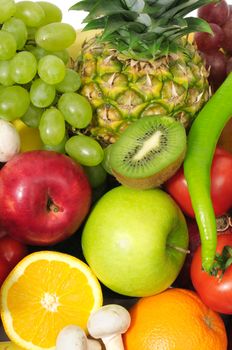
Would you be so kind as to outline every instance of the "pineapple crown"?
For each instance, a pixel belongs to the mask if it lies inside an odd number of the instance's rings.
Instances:
[[[82,22],[86,24],[83,30],[102,29],[101,35],[97,38],[101,42],[108,42],[120,52],[134,59],[143,59],[158,58],[165,55],[179,51],[185,51],[185,46],[184,41],[180,39],[192,32],[205,32],[212,33],[211,29],[208,23],[200,18],[190,17],[184,17],[191,12],[204,5],[216,1],[208,0],[95,0],[82,0],[70,8],[72,10],[81,10],[89,13]]]

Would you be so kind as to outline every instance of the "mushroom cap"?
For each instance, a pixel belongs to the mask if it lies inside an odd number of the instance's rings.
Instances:
[[[129,313],[126,308],[120,305],[116,304],[109,304],[104,306],[103,306],[91,314],[88,321],[87,326],[89,333],[92,337],[97,338],[97,339],[110,336],[114,334],[121,334],[126,332],[130,325],[131,318]]]
[[[5,162],[9,161],[12,157],[20,151],[20,147],[21,143],[20,141],[20,137],[14,125],[9,122],[2,119],[0,119],[0,162]]]
[[[58,335],[56,342],[56,350],[66,350],[64,349],[73,350],[86,350],[87,348],[87,338],[85,333],[81,327],[74,325],[68,325],[62,329]]]

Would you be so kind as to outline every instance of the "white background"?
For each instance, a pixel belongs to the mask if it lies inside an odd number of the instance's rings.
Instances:
[[[69,11],[69,8],[73,5],[79,1],[77,0],[45,0],[57,5],[62,11],[63,13],[63,22],[70,23],[75,28],[82,28],[83,26],[83,24],[81,23],[86,14],[86,13],[79,11]],[[229,4],[232,4],[232,0],[227,0],[228,5]],[[20,1],[21,0],[16,0],[16,2]],[[33,0],[31,1],[35,1],[37,0]],[[108,1],[112,1],[114,0],[110,0]]]

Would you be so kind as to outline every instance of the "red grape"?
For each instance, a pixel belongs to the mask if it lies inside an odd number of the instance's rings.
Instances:
[[[232,57],[230,57],[227,62],[227,64],[226,69],[228,75],[231,71],[232,73]]]
[[[216,91],[217,89],[222,83],[225,79],[227,75],[227,70],[226,72],[227,64],[227,59],[225,55],[220,51],[214,51],[216,52],[212,52],[209,54],[201,53],[204,58],[206,63],[206,67],[210,69],[210,72],[209,81],[211,85],[213,91]]]
[[[221,0],[220,2],[212,3],[203,6],[199,8],[197,13],[199,17],[205,20],[210,23],[215,23],[219,25],[223,25],[227,20],[228,19],[230,10],[229,11],[229,6],[225,0]]]
[[[232,14],[229,18],[222,27],[222,28],[224,35],[224,39],[222,43],[222,46],[223,48],[227,53],[232,54],[232,39],[231,41],[232,35]]]
[[[211,34],[203,32],[197,32],[194,37],[198,48],[200,51],[205,52],[215,51],[221,48],[223,40],[224,40],[224,35],[223,31],[220,26],[214,23],[209,23],[211,28],[213,32],[213,34]]]

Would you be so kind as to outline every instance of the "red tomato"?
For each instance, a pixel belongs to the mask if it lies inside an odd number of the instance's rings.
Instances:
[[[221,273],[220,269],[217,276],[213,276],[207,273],[202,270],[201,251],[201,246],[199,246],[195,252],[193,258],[190,271],[192,283],[196,291],[204,303],[213,310],[220,313],[225,314],[232,314],[232,265],[229,266],[225,271],[221,278]],[[220,234],[217,238],[217,253],[222,253],[224,246],[228,246],[232,247],[232,234]]]
[[[6,260],[0,257],[0,288],[5,279],[8,275],[10,271],[10,268]]]
[[[7,235],[1,238],[0,239],[0,258],[4,259],[6,261],[8,265],[10,270],[27,254],[27,249],[26,245],[14,239]]]
[[[216,216],[220,216],[226,213],[232,206],[232,188],[231,184],[232,174],[232,154],[218,147],[217,146],[212,163],[211,172],[211,193],[212,201],[215,213]],[[174,176],[169,179],[164,185],[166,190],[174,199],[179,205],[183,212],[187,215],[193,218],[195,217],[191,202],[190,196],[188,190],[186,181],[184,175],[183,167],[181,167]]]

